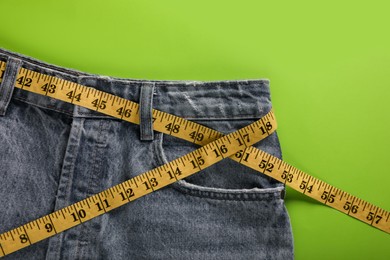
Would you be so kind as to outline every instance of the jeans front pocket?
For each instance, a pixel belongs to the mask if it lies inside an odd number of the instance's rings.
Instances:
[[[280,199],[284,191],[284,185],[254,170],[240,164],[228,158],[184,179],[176,182],[171,186],[184,193],[200,197],[205,197],[224,200],[259,200],[273,198]],[[158,134],[159,144],[158,152],[159,156],[160,164],[164,164],[199,148],[199,146],[184,140],[164,134]],[[212,128],[227,133],[237,130],[253,122],[252,120],[205,120],[197,122]],[[280,147],[277,135],[274,133],[254,146],[265,151],[277,157],[281,157]]]

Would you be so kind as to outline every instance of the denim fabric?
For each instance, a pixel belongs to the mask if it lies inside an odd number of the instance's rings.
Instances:
[[[93,75],[48,64],[0,48],[0,60],[9,62],[1,85],[0,110],[5,112],[0,117],[0,233],[4,232],[92,195],[194,150],[196,146],[185,141],[150,130],[150,113],[151,107],[192,120],[225,133],[233,132],[266,114],[271,108],[269,80],[193,81],[168,81],[125,79]],[[9,255],[3,259],[233,259],[293,259],[293,242],[290,223],[283,201],[284,185],[231,160],[227,159],[196,174],[69,230]],[[141,103],[142,127],[70,104],[15,88],[8,78],[15,74],[19,66],[96,88]],[[275,133],[254,146],[280,158],[281,152],[277,134]]]

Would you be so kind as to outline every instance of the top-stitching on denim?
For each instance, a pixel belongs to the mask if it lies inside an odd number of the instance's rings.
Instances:
[[[73,112],[68,112],[70,111],[60,109],[55,106],[47,105],[48,106],[40,105],[35,103],[29,102],[29,100],[25,98],[14,96],[13,99],[15,99],[19,101],[27,103],[27,104],[31,105],[45,109],[47,109],[61,113],[66,114],[68,116],[73,117]]]
[[[228,201],[251,201],[268,200],[281,199],[282,194],[282,190],[277,190],[279,191],[261,193],[251,192],[232,193],[216,191],[217,192],[209,191],[205,191],[193,189],[186,187],[182,185],[174,185],[177,183],[173,183],[175,188],[186,194],[202,198],[206,198],[210,199]]]
[[[115,81],[118,83],[122,82],[126,84],[155,84],[154,94],[157,95],[160,87],[177,87],[180,89],[184,89],[187,87],[191,87],[204,85],[207,89],[207,86],[228,86],[238,84],[253,86],[268,86],[270,81],[266,79],[218,80],[205,81],[193,80],[155,80],[137,79],[121,78],[92,74],[83,72],[72,69],[65,68],[43,62],[30,57],[15,53],[6,50],[0,49],[0,59],[3,60],[8,58],[6,57],[15,57],[21,60],[21,67],[28,67],[49,75],[55,76],[72,81],[77,81],[77,77],[91,78],[97,80],[103,78],[107,79],[112,82]],[[224,120],[227,119],[219,116],[201,116],[203,115],[196,116],[191,115],[187,116],[181,116],[189,120]],[[254,115],[252,113],[230,117],[229,120],[239,120],[246,119],[250,120],[254,119],[258,119],[261,115]],[[100,117],[91,113],[83,112],[78,113],[83,116]],[[259,93],[266,93],[268,96],[269,90],[265,89],[259,89]],[[54,108],[53,106],[46,106],[47,108],[62,112],[63,110]],[[259,111],[261,114],[261,107]]]
[[[7,105],[7,100],[9,100],[10,96],[13,91],[12,92],[12,87],[7,89],[7,93],[4,101],[5,102],[4,107],[3,105],[0,109],[0,113],[2,114],[6,111],[8,104]],[[4,82],[5,85],[6,83],[7,78]]]
[[[10,71],[11,76],[10,74],[9,76],[7,72],[7,67],[6,69],[6,73],[7,75],[4,75],[3,82],[0,84],[5,84],[2,86],[5,86],[13,83],[14,82],[17,75],[17,71],[20,66],[21,65],[21,61],[19,60],[14,60],[12,65],[10,66],[14,66],[17,68],[10,68],[16,70],[16,71]],[[11,95],[12,95],[14,88],[14,86],[10,86],[6,89],[7,91],[6,96],[4,102],[5,100],[4,106],[0,108],[0,112],[3,114],[6,110],[8,105],[9,105]]]
[[[187,185],[185,180],[181,180],[170,185],[170,186],[179,192],[193,196],[218,200],[232,201],[246,201],[267,200],[278,199],[282,198],[282,193],[284,189],[284,186],[278,186],[271,188],[267,191],[260,188],[259,187],[257,191],[252,189],[233,189],[230,191],[227,189],[216,189],[215,191],[209,190],[202,190],[195,187],[193,188],[185,186]],[[165,158],[165,157],[162,145],[164,133],[157,133],[155,139],[155,143],[154,147],[157,160],[160,165],[167,163],[169,159]],[[214,189],[211,187],[200,187],[207,189]],[[193,184],[188,183],[189,186]]]
[[[244,115],[237,117],[238,116],[233,117],[225,118],[209,116],[205,117],[200,116],[195,118],[196,117],[188,117],[182,116],[182,118],[184,118],[188,120],[200,121],[219,120],[224,121],[229,120],[256,120],[260,118],[260,115],[259,117],[255,117],[252,115],[247,114],[249,115]],[[73,112],[57,108],[56,106],[48,105],[45,106],[31,102],[29,102],[28,98],[21,97],[17,96],[12,97],[18,100],[38,107],[45,108],[69,115],[73,116]],[[98,118],[111,119],[115,119],[115,118],[111,116],[107,116],[102,113],[100,114],[102,115],[96,115],[89,112],[86,112],[78,111],[77,114],[85,116],[98,117]]]

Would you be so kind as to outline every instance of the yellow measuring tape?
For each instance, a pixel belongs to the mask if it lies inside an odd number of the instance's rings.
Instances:
[[[233,133],[226,135],[204,126],[158,110],[153,110],[153,129],[203,146],[202,147],[173,161],[137,176],[83,200],[4,233],[0,235],[0,257],[4,256],[73,227],[112,210],[134,200],[191,175],[228,157],[263,174],[267,175],[308,196],[346,214],[384,231],[390,234],[390,212],[371,204],[307,174],[275,157],[251,146],[274,132],[277,127],[276,121],[272,111],[259,120]],[[39,94],[44,95],[90,109],[139,125],[139,104],[114,95],[72,82],[26,69],[21,67],[17,76],[15,87]],[[6,63],[0,61],[0,76],[4,74]]]

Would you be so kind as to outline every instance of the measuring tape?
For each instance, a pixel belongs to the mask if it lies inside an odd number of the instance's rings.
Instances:
[[[4,256],[37,242],[55,235],[114,209],[200,171],[228,157],[233,160],[284,183],[288,186],[318,201],[390,234],[390,212],[356,197],[303,172],[298,169],[267,153],[251,146],[274,132],[277,127],[276,121],[272,110],[259,120],[235,132],[225,135],[217,131],[191,121],[157,110],[153,110],[153,129],[197,144],[203,147],[150,171],[144,173],[83,200],[11,230],[0,235],[0,257]],[[16,78],[15,87],[28,91],[47,96],[106,114],[132,123],[139,124],[139,104],[114,95],[72,82],[26,69],[21,67]],[[0,83],[7,63],[0,61]]]

